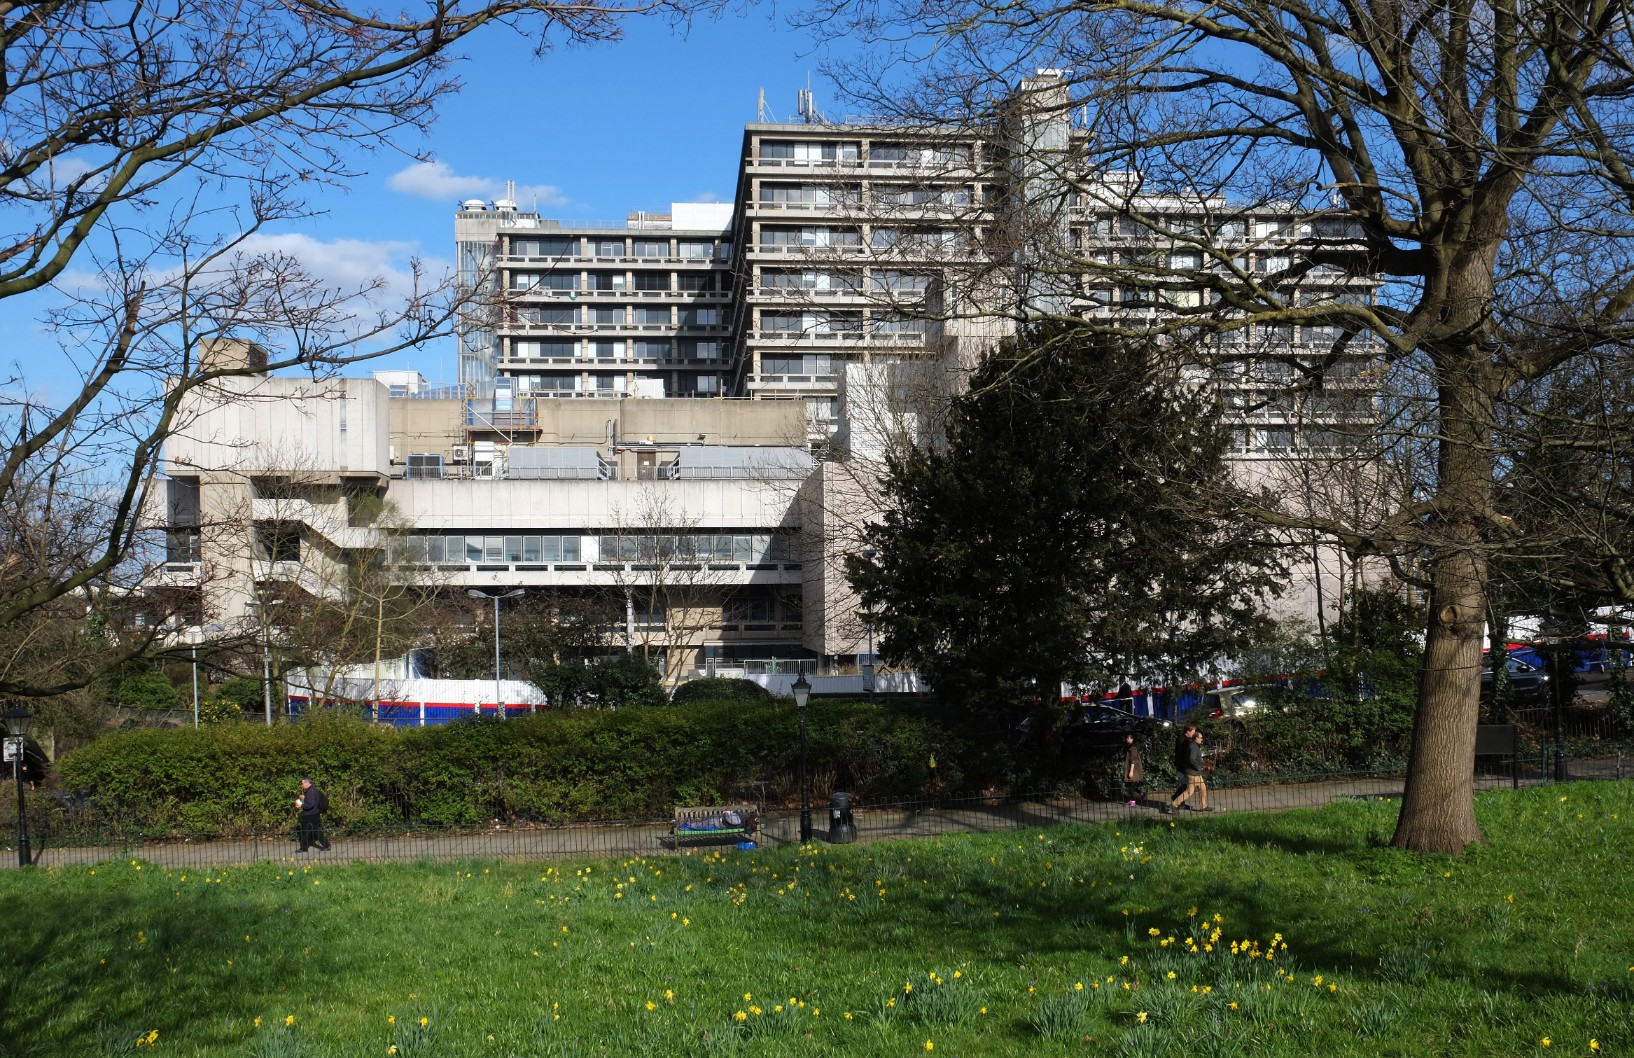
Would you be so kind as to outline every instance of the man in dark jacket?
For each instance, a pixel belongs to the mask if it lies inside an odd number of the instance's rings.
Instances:
[[[330,844],[324,832],[321,817],[328,807],[328,800],[323,791],[314,785],[310,778],[302,778],[301,783],[301,794],[295,800],[295,805],[300,812],[300,821],[298,831],[300,853],[306,853],[311,846],[321,851],[329,851]]]
[[[1203,778],[1203,736],[1195,723],[1189,722],[1185,726],[1176,744],[1176,769],[1185,779],[1186,786],[1163,810],[1165,814],[1171,814],[1182,805],[1186,803],[1193,793],[1198,794],[1199,802],[1193,809],[1202,812],[1209,812],[1207,788]]]

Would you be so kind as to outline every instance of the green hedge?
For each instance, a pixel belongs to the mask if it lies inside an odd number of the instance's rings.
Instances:
[[[509,720],[471,720],[434,727],[393,730],[339,714],[318,714],[288,726],[243,724],[113,733],[58,762],[63,787],[91,794],[90,822],[144,832],[247,834],[291,825],[298,778],[310,774],[331,797],[330,822],[359,828],[402,822],[469,826],[495,819],[548,822],[665,817],[675,805],[713,803],[749,795],[774,803],[798,797],[798,725],[792,701],[764,702],[731,701],[608,711],[557,710]],[[808,707],[809,763],[817,796],[839,788],[874,801],[912,798],[961,785],[960,748],[932,717],[909,708],[819,699]]]

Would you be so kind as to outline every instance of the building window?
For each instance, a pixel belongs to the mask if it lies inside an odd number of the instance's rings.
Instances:
[[[513,237],[509,241],[509,253],[514,256],[531,257],[564,257],[576,255],[578,248],[577,240],[571,240],[565,237]]]
[[[871,286],[873,290],[898,295],[923,295],[928,289],[931,278],[927,275],[888,269],[874,270]]]
[[[511,275],[511,288],[517,290],[536,290],[571,291],[577,288],[578,282],[577,273],[567,272],[518,272]]]
[[[635,272],[634,277],[634,289],[638,291],[670,291],[670,274],[666,272]]]
[[[677,290],[689,292],[713,292],[717,290],[716,275],[712,272],[681,273],[677,278]]]
[[[634,243],[634,256],[638,258],[655,259],[663,259],[670,256],[670,246],[668,240],[636,239]]]
[[[724,355],[723,343],[715,340],[683,339],[679,342],[681,359],[699,361],[720,361]]]
[[[530,318],[524,321],[541,325],[562,326],[576,324],[578,317],[578,311],[575,307],[565,306],[542,306],[533,308],[528,314]]]
[[[667,325],[671,323],[671,313],[668,307],[657,307],[639,306],[634,309],[635,315],[634,322],[638,325]]]
[[[636,359],[648,361],[662,361],[668,359],[670,351],[670,344],[668,340],[639,340],[634,343],[634,355]]]
[[[875,197],[880,204],[891,206],[967,206],[973,200],[969,186],[930,186],[889,185],[875,188]]]
[[[591,357],[598,360],[605,360],[622,359],[625,343],[619,340],[597,340],[589,342],[589,352]]]
[[[201,537],[200,530],[196,528],[180,528],[167,531],[166,538],[166,561],[172,563],[197,563],[201,561]]]
[[[816,249],[852,247],[861,247],[860,231],[853,229],[819,226],[808,226],[796,228],[780,228],[767,226],[762,228],[761,241],[763,247],[806,247]]]
[[[511,342],[511,354],[513,359],[571,359],[577,351],[577,343],[570,341],[551,341],[524,339],[518,339]]]
[[[294,562],[300,560],[300,528],[298,524],[290,523],[276,523],[257,526],[255,531],[257,548],[260,557],[269,562]]]
[[[760,144],[760,158],[770,160],[784,160],[809,164],[857,161],[859,143],[852,141],[820,142],[764,141]]]
[[[622,325],[625,321],[625,311],[623,306],[596,306],[588,308],[589,320],[592,324],[606,325]]]
[[[923,338],[926,328],[926,321],[921,318],[914,318],[898,313],[881,312],[875,314],[873,321],[873,329],[875,333],[883,335]]]
[[[696,240],[680,239],[678,243],[678,256],[683,259],[702,260],[708,260],[714,256],[715,244],[713,240]]]
[[[626,244],[623,239],[598,239],[595,243],[595,257],[617,259],[625,257]]]
[[[760,188],[760,204],[775,206],[804,206],[816,208],[858,204],[861,198],[860,185],[814,184],[789,184],[763,183]]]

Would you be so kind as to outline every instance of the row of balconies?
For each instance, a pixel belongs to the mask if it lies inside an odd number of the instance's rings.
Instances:
[[[499,264],[514,266],[533,265],[558,269],[566,263],[593,267],[602,267],[613,264],[630,264],[644,269],[659,264],[679,266],[687,272],[712,269],[723,270],[729,264],[730,258],[721,256],[701,257],[609,255],[581,254],[576,253],[564,255],[498,254],[494,258]]]
[[[975,176],[976,172],[968,158],[943,161],[914,159],[904,160],[859,159],[795,159],[751,157],[745,160],[744,168],[748,170],[830,170],[854,175],[868,171],[901,173],[934,174],[950,178]]]
[[[708,576],[706,583],[734,587],[752,583],[801,584],[801,563],[673,563],[662,566],[652,563],[561,562],[557,563],[498,562],[475,564],[428,564],[401,567],[405,575],[453,576],[449,586],[489,583],[492,578],[483,575],[460,579],[458,574],[555,574],[551,581],[573,585],[619,586],[629,578],[662,570],[678,575],[690,574]],[[254,559],[251,563],[251,577],[257,581],[295,584],[316,597],[341,598],[343,593],[338,586],[328,583],[301,562]],[[167,566],[148,583],[161,588],[197,588],[204,582],[199,565]],[[522,584],[546,582],[547,578],[522,576],[516,579]]]
[[[501,360],[501,366],[508,368],[535,367],[551,367],[570,368],[574,370],[604,370],[611,367],[627,367],[654,369],[675,369],[718,370],[729,361],[723,357],[703,359],[672,356],[659,358],[651,357],[629,357],[608,359],[577,356],[573,357],[506,357]]]
[[[731,297],[731,292],[726,290],[696,291],[667,290],[659,291],[621,288],[611,289],[577,286],[570,288],[549,288],[541,286],[510,286],[505,293],[515,299],[566,300],[574,301],[611,299],[624,300],[664,300],[684,303],[725,301]]]
[[[813,343],[842,343],[864,345],[921,345],[927,340],[928,331],[869,331],[858,330],[832,331],[813,328],[797,331],[754,329],[748,332],[748,339],[761,346],[798,346]]]
[[[601,323],[595,324],[571,323],[535,323],[515,321],[502,324],[497,329],[505,334],[524,335],[552,334],[563,335],[613,335],[619,333],[631,333],[647,335],[662,333],[685,336],[716,337],[732,333],[732,324],[692,324],[680,323],[656,324]]]

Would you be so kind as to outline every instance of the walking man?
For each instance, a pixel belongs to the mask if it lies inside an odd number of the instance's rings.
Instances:
[[[300,853],[306,853],[310,846],[324,852],[330,850],[330,844],[324,831],[321,817],[328,807],[328,799],[322,790],[314,785],[310,778],[302,778],[301,783],[301,793],[293,802],[300,813],[298,833]]]
[[[1208,805],[1208,792],[1203,777],[1203,736],[1194,722],[1187,722],[1176,744],[1176,770],[1185,778],[1185,787],[1162,811],[1166,814],[1171,814],[1182,805],[1186,803],[1193,793],[1197,794],[1199,803],[1192,808],[1196,811],[1205,812],[1213,811]]]

